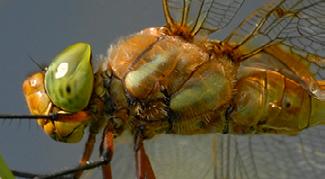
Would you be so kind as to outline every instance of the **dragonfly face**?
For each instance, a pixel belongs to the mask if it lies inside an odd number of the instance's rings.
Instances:
[[[46,92],[44,84],[45,72],[39,72],[34,74],[33,74],[26,79],[23,83],[23,90],[28,107],[31,113],[35,115],[47,115],[51,113],[67,113],[61,110],[54,105]],[[55,140],[62,142],[72,143],[79,142],[83,136],[84,129],[88,123],[82,122],[67,122],[53,121],[46,119],[38,119],[37,121],[38,125],[42,128],[45,133]]]
[[[244,159],[244,161],[242,164],[237,164],[241,162],[239,161],[241,160],[234,160],[235,166],[237,166],[240,170],[245,168],[243,166],[247,163],[248,163],[249,160],[250,159],[254,160],[260,156],[256,154],[261,154],[264,149],[267,150],[269,149],[267,148],[263,148],[260,144],[261,150],[259,150],[258,145],[256,148],[255,142],[254,144],[255,139],[251,139],[253,140],[247,140],[248,142],[246,143],[252,144],[248,147],[244,145],[237,144],[233,145],[234,147],[237,151],[235,152],[237,157],[239,156],[240,159],[243,159]],[[242,151],[248,148],[250,147],[254,148],[249,150],[249,151],[253,151],[251,153],[247,155],[245,153],[245,156],[249,156],[248,160],[243,158],[245,157],[243,156],[241,157],[240,155]],[[295,79],[299,79],[296,81],[300,81],[299,78],[296,78],[297,76],[300,77],[302,76],[296,74],[297,70],[293,69],[294,72],[292,74],[292,72],[288,75],[284,75],[284,76],[289,77],[293,77]],[[239,33],[234,33],[233,32],[232,37],[234,37],[229,39],[233,39],[229,41],[233,41],[234,38],[236,41],[238,36],[240,42],[241,40],[241,34]],[[305,85],[305,87],[304,89],[308,91],[308,87],[311,86],[313,86],[312,83],[310,83],[305,80],[305,82],[300,84]],[[285,11],[281,9],[277,9],[279,10],[275,10],[276,14],[281,14],[281,17],[284,17]],[[273,110],[279,109],[279,105],[281,108],[282,103],[273,103],[274,108],[271,109],[275,109]],[[289,107],[294,106],[295,108],[297,103],[294,103],[295,105],[291,105],[293,104],[291,103],[290,102],[289,105],[285,105],[285,104],[289,104],[288,103],[283,103],[283,104],[288,107],[288,111],[290,112],[291,111]],[[218,176],[227,176],[227,172],[223,171],[225,172],[218,172]],[[245,52],[249,53],[252,51],[245,51],[245,46],[239,46],[238,48],[244,51]],[[266,82],[262,80],[261,79],[263,78],[259,78],[255,81],[257,81],[257,85],[258,85],[262,84],[259,82]],[[176,30],[171,32],[176,33],[182,34],[184,32],[184,33],[188,33],[189,31],[187,32],[185,31],[177,32],[177,28]],[[296,142],[294,145],[291,141],[290,144],[287,146],[295,146]],[[265,89],[268,86],[265,86],[261,85],[262,88],[259,89]],[[243,98],[243,100],[249,101],[253,101],[248,99]],[[263,54],[262,56],[266,58],[267,57],[268,57],[267,55]],[[258,166],[255,167],[261,169],[258,171],[264,171]],[[236,118],[239,120],[237,121],[243,122],[240,118]],[[271,154],[273,154],[273,156],[277,154],[278,153],[276,152]],[[237,108],[239,110],[241,106],[238,105]],[[254,176],[252,173],[252,175],[248,174],[246,175],[249,176]],[[275,70],[277,68],[271,68],[271,70]],[[218,156],[227,156],[223,154],[222,154]],[[278,143],[274,142],[280,146],[280,144],[281,142]],[[301,137],[303,141],[306,138]],[[235,170],[234,171],[238,168],[233,167],[235,168],[231,168]],[[241,140],[239,139],[240,140],[236,140],[235,143]],[[242,41],[244,45],[244,43],[247,41]],[[286,1],[289,2],[289,3],[294,1]],[[266,53],[270,51],[264,51]],[[265,64],[269,65],[271,64],[267,63]],[[317,136],[322,136],[322,134],[321,134]],[[245,86],[239,86],[242,87],[247,87]],[[238,101],[240,101],[240,97],[239,100],[237,97]],[[218,147],[220,146],[218,142]],[[278,154],[280,156],[283,154]],[[177,26],[173,26],[171,27],[175,27]],[[280,67],[278,66],[276,65],[276,67]],[[258,112],[260,111],[262,110],[258,110]],[[231,144],[228,145],[228,146],[229,147]],[[287,150],[291,150],[291,148]],[[284,155],[283,156],[283,158],[285,158]],[[258,174],[255,176],[259,176]],[[175,20],[178,22],[180,21]],[[191,37],[190,34],[189,37]],[[260,104],[257,105],[260,106]],[[241,145],[242,147],[242,148],[240,147]],[[230,165],[231,164],[227,165],[230,166]],[[265,28],[260,28],[263,29]],[[286,73],[281,73],[284,74]],[[246,103],[241,103],[244,104]],[[245,122],[244,125],[246,124]],[[226,163],[221,163],[224,164]],[[287,164],[286,167],[288,166]],[[240,175],[243,176],[245,175]],[[185,17],[184,19],[186,19]],[[257,32],[256,34],[258,34]],[[238,44],[240,44],[239,42]],[[282,52],[281,54],[283,54]],[[265,88],[263,88],[264,86]],[[285,102],[284,100],[283,102]],[[245,105],[244,107],[246,107]],[[234,114],[233,116],[235,116]],[[238,116],[240,116],[239,114]],[[241,125],[240,127],[242,127]],[[263,143],[262,141],[261,143]],[[225,143],[224,145],[226,145]],[[315,148],[317,148],[316,146]],[[228,147],[227,149],[229,149]],[[248,151],[247,153],[249,153]],[[231,161],[230,159],[229,161]],[[237,163],[235,162],[239,162]],[[225,164],[224,166],[226,166]],[[295,166],[297,166],[296,164]],[[226,168],[225,170],[227,170]],[[238,103],[239,105],[239,102]],[[291,144],[293,145],[290,145]],[[263,159],[262,160],[263,162]]]

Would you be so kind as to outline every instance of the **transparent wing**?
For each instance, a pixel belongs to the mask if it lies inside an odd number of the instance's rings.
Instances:
[[[271,179],[275,178],[280,179],[315,179],[322,178],[325,174],[325,126],[319,126],[305,130],[297,136],[263,135],[233,135],[209,134],[188,136],[174,135],[160,135],[156,136],[152,139],[145,141],[145,147],[156,175],[157,179],[162,179],[166,178],[173,179],[183,178],[192,179],[208,179],[212,178],[217,179],[248,179],[252,178],[261,179]],[[133,151],[132,136],[127,143],[116,143],[112,164],[112,173],[114,179],[131,179],[136,177],[135,160]],[[102,178],[101,169],[100,168],[83,173],[85,174],[82,178]],[[97,156],[94,160],[99,158],[99,152],[95,150],[94,156]]]
[[[237,61],[242,61],[260,53],[268,54],[285,65],[298,77],[305,88],[317,97],[321,99],[325,99],[325,91],[321,90],[317,82],[314,78],[315,75],[319,75],[324,76],[325,66],[325,0],[276,0],[257,10],[250,16],[243,21],[238,28],[225,39],[224,43],[231,45]]]
[[[146,141],[145,146],[148,153],[157,178],[171,178],[169,179],[184,178],[192,179],[201,178],[213,178],[220,179],[225,178],[229,179],[250,178],[280,178],[315,178],[322,178],[325,173],[325,127],[318,127],[304,131],[298,136],[257,135],[253,136],[247,135],[242,136],[213,134],[206,135],[184,136],[164,135],[158,136],[151,140]],[[134,163],[129,160],[123,160],[124,156],[120,155],[113,163],[113,174],[118,178],[134,178]],[[122,146],[122,151],[125,152]]]
[[[163,5],[167,26],[173,34],[182,35],[186,37],[193,37],[198,34],[208,34],[223,28],[230,22],[240,8],[242,4],[243,0],[184,0],[163,0]]]

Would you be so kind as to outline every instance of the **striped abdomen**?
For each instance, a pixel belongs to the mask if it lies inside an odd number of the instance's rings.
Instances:
[[[230,132],[237,133],[277,133],[293,135],[308,127],[314,126],[325,122],[325,102],[317,99],[313,97],[296,82],[277,72],[271,71],[258,71],[240,79],[237,83],[236,87],[238,91],[234,99],[234,110],[230,115],[231,119],[230,126]]]

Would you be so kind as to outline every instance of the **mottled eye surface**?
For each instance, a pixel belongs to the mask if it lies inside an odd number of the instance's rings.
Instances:
[[[79,42],[68,47],[61,52],[54,58],[47,71],[45,75],[45,87],[49,97],[54,104],[60,108],[65,110],[69,112],[76,112],[81,110],[87,106],[89,102],[92,93],[94,77],[92,68],[91,63],[91,46],[88,44]]]

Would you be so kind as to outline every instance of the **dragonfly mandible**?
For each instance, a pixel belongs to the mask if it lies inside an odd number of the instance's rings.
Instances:
[[[241,141],[245,143],[245,140],[247,140],[246,143],[250,144],[252,143],[256,143],[253,141],[258,141],[260,140],[253,138],[255,137],[250,137],[249,139],[245,139],[245,137],[240,137],[235,141]],[[257,158],[259,157],[255,155],[262,155],[258,153],[260,152],[257,147],[257,149],[249,149],[249,152],[250,150],[252,154],[247,156],[250,156],[250,158]],[[287,148],[291,148],[291,144],[292,145],[296,147],[292,142],[288,142],[287,147]],[[235,146],[239,148],[241,148],[237,146],[245,146],[245,144],[241,144],[234,143],[236,144]],[[274,142],[273,137],[270,137],[268,140],[266,137],[266,141],[268,141],[269,140]],[[288,139],[282,139],[282,136],[281,138],[277,140],[281,141],[285,141]],[[307,151],[307,153],[314,148],[308,149],[308,151],[306,148],[305,152]],[[224,175],[227,176],[227,169],[225,169]],[[296,155],[302,155],[303,151],[301,154],[302,148],[298,154]],[[315,132],[316,133],[318,133],[318,136],[321,136],[321,132]],[[298,137],[298,139],[306,139],[303,137]],[[267,175],[267,172],[266,174],[262,172],[261,173],[263,173],[259,175]],[[297,142],[297,145],[301,144],[299,143],[301,142]],[[316,131],[321,130],[319,129],[315,129]],[[228,144],[222,144],[225,145],[230,145],[230,143]],[[232,140],[234,136],[231,136],[231,138]],[[257,169],[257,172],[255,173],[260,173]],[[257,150],[257,151],[257,153],[253,152],[255,151]],[[319,166],[319,165],[314,165],[316,166],[320,167]],[[239,162],[239,160],[235,160],[238,162]],[[310,145],[313,146],[314,146],[314,144]],[[314,168],[312,167],[312,169],[315,169],[315,167]],[[247,148],[246,146],[246,150],[248,150]],[[315,176],[318,174],[314,174]],[[276,136],[275,140],[277,138]],[[264,138],[261,139],[264,140]],[[278,149],[279,151],[281,150],[279,149]],[[271,152],[272,154],[274,153],[272,152]],[[235,165],[238,166],[238,165],[239,164]],[[319,171],[322,172],[322,170]],[[313,133],[314,133],[314,132],[310,132]],[[288,140],[290,141],[289,138]],[[269,142],[264,142],[267,143]],[[258,144],[261,145],[263,144]],[[287,149],[282,149],[285,150]],[[222,176],[221,173],[220,175]],[[308,134],[307,136],[309,136]],[[184,138],[183,140],[185,140]],[[226,139],[225,141],[227,141]],[[305,144],[304,142],[303,144]],[[318,143],[317,145],[319,145]],[[218,146],[220,146],[219,144]],[[250,146],[249,144],[248,146]],[[262,146],[261,148],[263,148]],[[281,155],[280,153],[279,155]],[[239,154],[238,156],[240,156]],[[270,160],[272,160],[271,158]],[[283,161],[285,161],[284,159]],[[302,163],[301,165],[303,165]],[[295,167],[294,165],[293,167]],[[289,171],[288,173],[290,173]],[[297,141],[297,138],[296,139]]]

